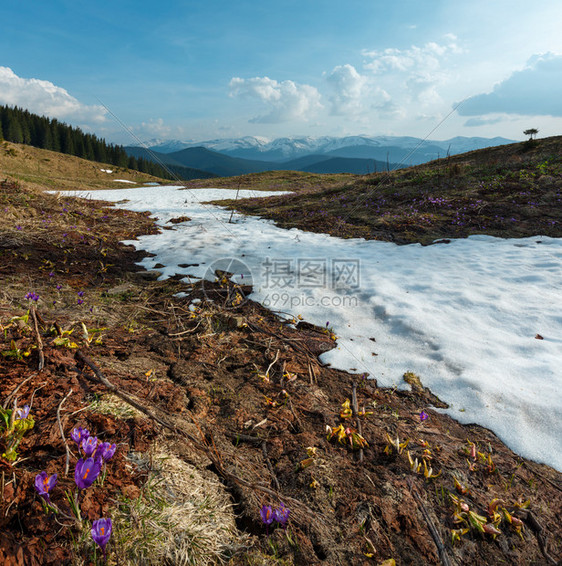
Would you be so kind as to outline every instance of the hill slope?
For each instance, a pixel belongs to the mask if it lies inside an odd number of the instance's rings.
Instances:
[[[16,144],[4,141],[0,143],[0,175],[4,178],[8,176],[21,181],[28,182],[50,189],[98,189],[117,188],[129,185],[118,181],[125,180],[138,185],[145,183],[169,183],[171,182],[137,171],[95,162],[66,154],[38,148],[22,144]]]
[[[301,190],[292,195],[262,199],[248,199],[228,204],[241,211],[270,218],[284,226],[348,237],[383,239],[403,243],[419,242],[429,243],[438,238],[465,237],[471,234],[487,234],[502,237],[543,235],[562,237],[562,136],[484,149],[385,174],[380,173],[328,187],[319,186]]]

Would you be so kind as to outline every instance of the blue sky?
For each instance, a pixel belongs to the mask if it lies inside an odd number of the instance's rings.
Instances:
[[[444,139],[458,135],[523,139],[523,129],[538,128],[541,136],[562,134],[562,3],[558,0],[387,1],[369,0],[281,0],[276,3],[251,0],[197,0],[81,2],[63,0],[2,2],[0,16],[4,24],[0,38],[0,104],[16,105],[66,121],[115,142],[129,144],[135,140],[115,119],[114,115],[142,141],[150,138],[200,140],[251,135],[268,137],[342,135],[408,135]]]

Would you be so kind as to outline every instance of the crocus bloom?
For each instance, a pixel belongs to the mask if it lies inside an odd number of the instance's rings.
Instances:
[[[290,510],[281,502],[279,508],[275,510],[275,519],[283,528],[286,527],[288,520],[290,512]]]
[[[82,441],[90,436],[90,434],[88,430],[80,426],[81,427],[74,428],[70,435],[71,438],[79,447]]]
[[[86,459],[79,459],[76,465],[75,474],[75,482],[79,489],[85,489],[91,486],[97,478],[101,470],[102,462],[101,460],[92,458],[91,457]]]
[[[272,508],[273,507],[269,506],[263,505],[261,509],[260,510],[260,515],[263,523],[268,526],[275,520],[275,513]]]
[[[90,436],[83,439],[80,445],[86,456],[90,457],[95,451],[98,444],[98,438]]]
[[[101,457],[104,462],[108,461],[114,454],[116,450],[116,444],[111,444],[107,442],[99,443],[96,453],[96,457]]]
[[[30,406],[26,405],[22,408],[20,408],[16,409],[15,416],[15,420],[22,420],[27,418],[29,414],[30,410]]]
[[[419,417],[422,422],[426,420],[429,416],[423,409],[419,415]]]
[[[112,533],[112,522],[110,518],[102,518],[93,522],[91,532],[92,537],[95,542],[102,550],[105,557],[105,548],[107,544]]]
[[[42,471],[36,476],[35,481],[35,487],[39,495],[43,497],[48,504],[50,502],[50,498],[49,493],[56,484],[57,482],[57,474],[50,475],[49,477],[46,471]]]
[[[39,295],[33,292],[28,292],[25,296],[25,298],[36,302],[39,300]]]

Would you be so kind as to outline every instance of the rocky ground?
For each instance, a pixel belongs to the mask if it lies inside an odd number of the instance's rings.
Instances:
[[[235,286],[221,273],[213,286],[187,285],[176,279],[158,281],[135,265],[143,254],[118,242],[156,229],[147,215],[118,210],[104,204],[49,195],[9,180],[0,183],[0,326],[0,404],[2,408],[0,516],[0,563],[5,564],[102,564],[102,557],[89,533],[92,520],[111,516],[114,530],[107,546],[107,564],[354,564],[495,564],[528,565],[559,564],[562,556],[562,475],[549,467],[525,460],[508,449],[489,431],[477,426],[463,426],[433,408],[445,406],[413,375],[405,375],[410,391],[382,389],[374,382],[320,364],[317,355],[335,346],[336,335],[302,321],[285,321],[245,298],[249,290]],[[81,520],[77,519],[68,500],[75,501],[74,471],[80,454],[69,433],[80,425],[102,440],[118,446],[96,483],[78,493]],[[49,496],[58,513],[46,510],[33,482],[41,470],[59,477]],[[290,512],[267,526],[267,507]],[[17,409],[30,406],[29,418],[17,420]]]

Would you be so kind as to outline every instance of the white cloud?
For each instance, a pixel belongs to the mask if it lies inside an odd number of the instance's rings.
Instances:
[[[452,55],[460,54],[464,51],[458,46],[456,37],[452,34],[446,34],[444,43],[429,42],[420,47],[414,45],[407,49],[388,48],[381,51],[374,51],[364,50],[362,55],[366,58],[365,69],[371,72],[378,81],[388,91],[397,91],[397,97],[406,94],[409,99],[427,105],[441,102],[437,87],[449,79],[443,68],[444,63]]]
[[[489,118],[481,118],[477,117],[468,119],[463,125],[469,127],[473,127],[486,126],[496,124],[504,121],[508,117],[506,116],[501,117],[497,117]]]
[[[400,119],[405,117],[405,110],[394,102],[388,92],[379,87],[375,90],[371,107],[377,112],[379,118],[384,119]]]
[[[350,114],[354,115],[360,113],[363,107],[363,98],[366,88],[367,78],[358,73],[354,66],[348,64],[336,66],[326,78],[327,82],[333,90],[333,94],[330,98],[332,115],[346,115]]]
[[[320,94],[316,88],[309,85],[301,85],[289,80],[280,82],[266,77],[258,77],[247,79],[233,77],[229,84],[230,96],[235,97],[259,99],[269,110],[267,114],[251,118],[250,123],[278,123],[292,121],[306,121],[318,110],[322,107]]]
[[[46,80],[22,78],[16,75],[10,68],[0,66],[0,104],[11,106],[18,106],[38,114],[60,119],[67,119],[101,123],[105,120],[106,110],[101,106],[89,106],[81,103],[64,89]]]
[[[535,55],[529,59],[525,68],[514,72],[505,80],[495,85],[492,92],[475,95],[464,101],[458,111],[460,115],[469,116],[475,116],[500,113],[533,116],[541,115],[562,117],[562,99],[560,95],[562,91],[562,55],[549,53],[541,55]]]

